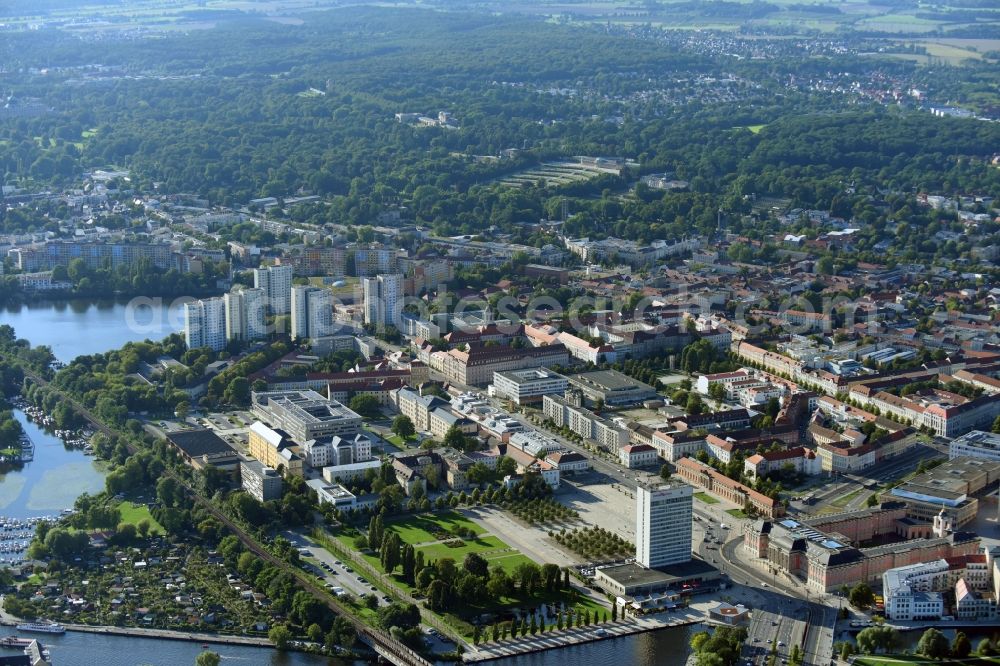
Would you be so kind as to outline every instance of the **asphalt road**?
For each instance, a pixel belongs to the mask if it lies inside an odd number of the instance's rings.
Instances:
[[[841,497],[859,490],[858,494],[836,512],[851,511],[863,508],[870,495],[875,492],[876,488],[865,488],[864,484],[883,484],[894,480],[914,470],[921,461],[941,457],[940,444],[932,445],[921,444],[914,446],[912,450],[886,461],[860,475],[846,475],[837,477],[821,491],[814,494],[814,501],[810,506],[796,501],[791,502],[790,508],[792,512],[806,515],[814,513],[828,503]]]

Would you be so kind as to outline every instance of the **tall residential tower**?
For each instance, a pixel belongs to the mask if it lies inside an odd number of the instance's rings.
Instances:
[[[289,314],[290,299],[293,276],[293,267],[289,265],[284,266],[270,266],[262,268],[254,269],[254,288],[262,289],[266,296],[267,305],[273,314]]]
[[[330,290],[309,286],[294,286],[291,291],[291,338],[297,340],[307,338],[313,338],[331,335],[333,330],[333,299]]]
[[[244,341],[250,341],[265,338],[267,334],[265,319],[265,293],[262,289],[252,288],[236,288],[223,296],[225,307],[225,332],[227,341],[237,340]]]
[[[402,274],[388,274],[362,280],[364,303],[364,324],[373,324],[380,327],[392,325],[399,328],[401,317],[403,295],[402,290]]]
[[[207,347],[215,351],[221,351],[226,345],[225,308],[223,298],[211,298],[184,304],[184,329],[185,341],[189,349]]]

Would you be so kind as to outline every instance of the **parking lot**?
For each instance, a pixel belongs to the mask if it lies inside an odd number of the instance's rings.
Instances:
[[[381,592],[348,564],[340,560],[324,548],[318,545],[309,538],[294,532],[286,531],[283,535],[297,548],[304,563],[303,569],[321,578],[326,588],[338,596],[351,595],[359,598],[364,595],[375,595],[380,607],[392,604],[392,599]],[[432,652],[442,654],[454,651],[457,644],[434,628],[424,628],[424,638]]]
[[[325,586],[337,595],[350,594],[357,597],[365,595],[377,595],[380,606],[389,604],[392,600],[385,596],[373,585],[349,566],[336,558],[329,552],[306,537],[289,531],[282,534],[299,550],[307,571],[321,577]]]

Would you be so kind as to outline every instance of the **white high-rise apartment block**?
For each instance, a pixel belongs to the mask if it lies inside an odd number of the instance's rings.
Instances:
[[[222,298],[211,298],[184,304],[184,329],[185,341],[189,349],[207,347],[215,351],[222,351],[226,345],[225,306]]]
[[[257,288],[237,288],[223,296],[225,308],[225,332],[227,340],[242,340],[251,341],[265,338],[267,334],[265,318],[265,291]]]
[[[644,567],[654,568],[691,561],[693,493],[691,486],[681,483],[648,485],[640,484],[637,489],[636,561]]]
[[[251,340],[265,339],[268,334],[266,322],[266,295],[262,290],[254,288],[247,288],[242,290],[244,311],[246,316],[246,339]]]
[[[254,287],[264,290],[269,308],[275,314],[285,314],[289,313],[291,291],[293,276],[293,266],[270,266],[263,268],[254,269]]]
[[[364,300],[365,323],[380,326],[386,326],[391,325],[399,328],[400,324],[402,307],[402,283],[403,279],[401,274],[388,274],[362,280]]]
[[[332,335],[334,331],[333,312],[333,295],[328,289],[318,289],[308,295],[308,331],[310,339]]]
[[[291,339],[300,339],[326,336],[332,334],[333,328],[333,318],[332,314],[333,304],[332,294],[329,290],[308,286],[296,286],[291,288]]]

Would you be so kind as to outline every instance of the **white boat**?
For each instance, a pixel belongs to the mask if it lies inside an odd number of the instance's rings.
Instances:
[[[46,622],[30,622],[16,625],[16,629],[22,631],[40,633],[64,634],[66,630],[62,625],[56,623]]]

